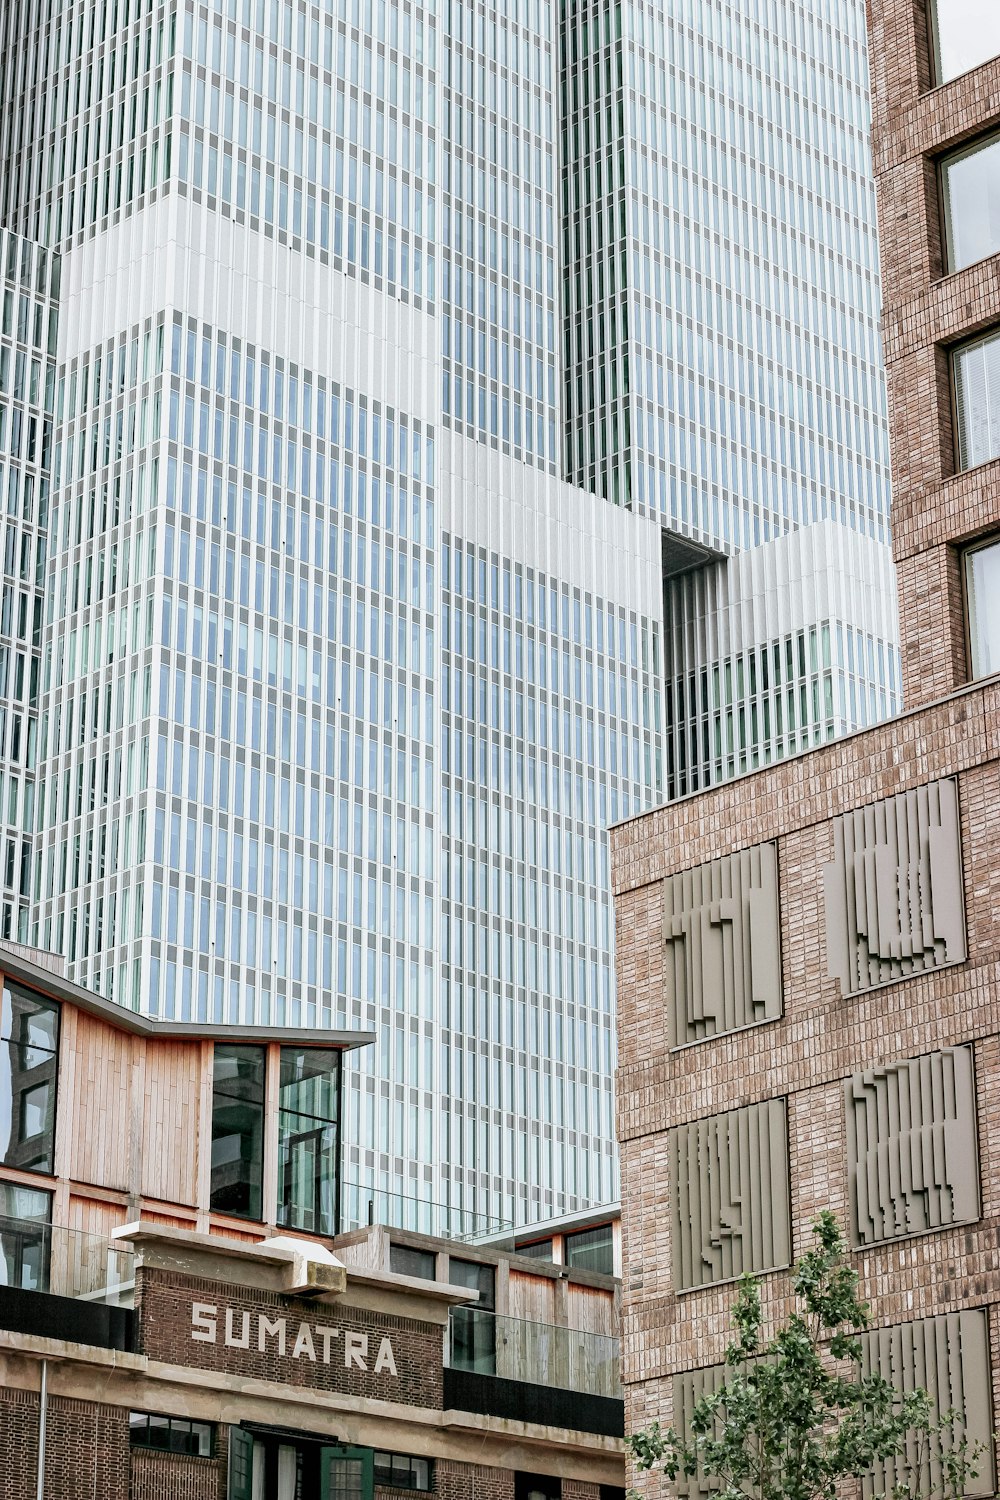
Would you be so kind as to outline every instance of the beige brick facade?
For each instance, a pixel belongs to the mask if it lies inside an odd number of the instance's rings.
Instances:
[[[618,1118],[623,1160],[623,1361],[628,1429],[671,1418],[675,1375],[714,1365],[723,1357],[733,1286],[718,1279],[680,1292],[672,1225],[680,1188],[671,1179],[671,1160],[714,1182],[697,1210],[704,1267],[751,1210],[747,1195],[726,1201],[731,1182],[707,1153],[682,1157],[670,1147],[679,1128],[716,1116],[749,1121],[762,1101],[785,1101],[791,1203],[769,1203],[751,1171],[758,1211],[790,1214],[792,1260],[810,1245],[812,1221],[828,1208],[849,1228],[863,1207],[869,1227],[854,1258],[878,1328],[906,1324],[910,1348],[925,1329],[954,1330],[964,1309],[984,1310],[987,1336],[976,1345],[983,1369],[958,1372],[991,1395],[993,1426],[1000,1408],[1000,1184],[991,1156],[1000,1114],[1000,684],[969,684],[961,548],[1000,529],[1000,461],[956,473],[950,353],[956,344],[1000,323],[1000,255],[945,276],[939,184],[941,157],[1000,126],[1000,59],[933,89],[925,0],[872,0],[873,152],[878,189],[893,478],[893,537],[899,573],[905,714],[901,719],[629,822],[611,834],[618,951],[620,1053]],[[768,842],[777,845],[783,1015],[672,1050],[669,1009],[676,986],[663,918],[680,874]],[[961,851],[957,871],[943,831],[918,831],[915,809],[943,777],[957,781]],[[764,1309],[775,1316],[787,1306],[788,1279],[778,1267],[763,1273]],[[847,1118],[881,1088],[904,1108]],[[868,985],[882,960],[892,982]],[[667,1485],[646,1479],[648,1494],[668,1493]],[[685,1267],[701,1247],[684,1242]],[[978,1311],[961,1326],[983,1330]],[[953,1349],[940,1368],[956,1373]],[[841,980],[861,974],[857,993]],[[975,1493],[991,1492],[988,1474]]]
[[[858,1072],[968,1043],[973,1051],[982,1212],[979,1220],[870,1246],[855,1259],[881,1326],[974,1306],[988,1306],[996,1372],[1000,1323],[1000,1181],[990,1168],[989,1147],[1000,1124],[1000,724],[1000,685],[974,686],[902,719],[625,824],[613,832],[620,1009],[619,1126],[623,1157],[623,1352],[627,1422],[670,1418],[674,1373],[719,1362],[724,1351],[732,1284],[716,1283],[677,1293],[671,1230],[675,1188],[668,1169],[672,1129],[765,1100],[787,1099],[793,1260],[808,1247],[816,1214],[829,1207],[847,1227],[850,1218],[845,1082]],[[834,820],[843,814],[957,772],[968,960],[845,996],[831,971],[822,873],[834,856]],[[767,840],[777,842],[784,1015],[672,1051],[668,1024],[667,947],[663,936],[664,880],[682,870]],[[788,1281],[778,1272],[764,1274],[764,1305],[775,1314],[784,1304]]]

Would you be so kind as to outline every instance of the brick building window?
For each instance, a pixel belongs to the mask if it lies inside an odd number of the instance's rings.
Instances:
[[[1000,538],[992,538],[987,542],[967,550],[964,557],[964,567],[970,672],[974,679],[1000,672]]]
[[[518,1473],[515,1478],[515,1500],[561,1500],[562,1494],[561,1478],[536,1474]]]
[[[1000,457],[1000,333],[995,332],[984,338],[978,339],[957,349],[953,356],[958,468],[964,470]]]
[[[934,79],[936,84],[942,84],[1000,55],[1000,9],[994,0],[930,0],[930,14],[934,63]]]
[[[374,1457],[374,1475],[375,1483],[394,1487],[419,1491],[430,1491],[431,1487],[432,1468],[430,1462],[425,1459],[376,1451]]]
[[[214,1428],[212,1424],[163,1415],[132,1411],[129,1418],[130,1444],[134,1447],[206,1458],[212,1457],[214,1446]]]
[[[1000,250],[1000,135],[995,135],[943,160],[941,165],[947,272],[952,273],[982,260]]]

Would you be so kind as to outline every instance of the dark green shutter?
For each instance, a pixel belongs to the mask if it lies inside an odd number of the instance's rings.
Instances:
[[[374,1490],[374,1452],[370,1449],[324,1446],[321,1451],[321,1481],[320,1500],[373,1500]]]
[[[229,1432],[228,1500],[252,1500],[253,1458],[253,1439],[252,1434],[237,1426],[231,1426]]]

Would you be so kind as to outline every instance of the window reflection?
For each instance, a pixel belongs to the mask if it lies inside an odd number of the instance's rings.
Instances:
[[[0,1183],[0,1285],[35,1291],[48,1291],[51,1233],[51,1193],[8,1183]]]
[[[935,83],[942,84],[1000,55],[1000,9],[995,0],[936,0],[932,5]]]
[[[969,149],[947,159],[941,164],[946,237],[946,270],[952,273],[1000,251],[1000,136],[993,136]]]
[[[279,1187],[278,1222],[312,1233],[335,1234],[338,1228],[339,1195],[340,1052],[334,1048],[281,1048],[279,1115]]]
[[[1000,539],[969,550],[965,557],[965,573],[971,676],[977,678],[1000,672]]]
[[[7,1165],[29,1171],[49,1172],[53,1170],[59,1013],[58,1004],[12,985],[5,985],[0,1003],[0,1159]]]
[[[262,1205],[265,1048],[230,1044],[216,1044],[214,1057],[212,1132],[211,1207],[217,1211],[257,1219],[263,1218]]]

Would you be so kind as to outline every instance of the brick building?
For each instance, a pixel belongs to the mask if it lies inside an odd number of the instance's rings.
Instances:
[[[522,1256],[511,1243],[446,1241],[376,1223],[346,1229],[338,1145],[343,1052],[371,1041],[367,1034],[159,1023],[125,1012],[41,966],[35,956],[0,944],[0,1490],[5,1500],[306,1500],[372,1500],[413,1493],[463,1500],[623,1500],[622,1406],[618,1368],[618,1280],[610,1274],[615,1230],[607,1221],[551,1226],[550,1243]]]
[[[767,1313],[787,1307],[787,1268],[809,1245],[815,1215],[831,1207],[846,1227],[875,1323],[864,1357],[902,1385],[924,1384],[943,1408],[961,1407],[971,1434],[988,1441],[1000,1411],[1000,1185],[991,1149],[1000,1120],[1000,437],[1000,9],[951,0],[873,0],[870,11],[874,97],[873,151],[878,188],[894,478],[894,545],[899,570],[906,711],[900,719],[625,823],[613,832],[620,1010],[619,1130],[623,1154],[623,1365],[627,1428],[680,1419],[722,1358],[735,1276],[760,1272]],[[995,1494],[994,1447],[969,1493]]]

